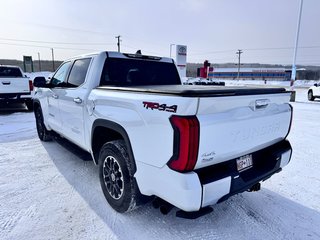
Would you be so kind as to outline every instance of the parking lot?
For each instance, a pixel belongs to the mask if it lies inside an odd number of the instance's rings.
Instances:
[[[175,210],[165,216],[148,204],[131,213],[119,214],[109,207],[100,188],[97,168],[85,153],[75,154],[69,151],[64,142],[41,142],[37,137],[33,113],[25,110],[21,104],[0,110],[0,239],[166,239],[320,239],[320,167],[318,145],[320,137],[320,100],[307,102],[307,88],[298,88],[296,102],[292,103],[294,110],[293,124],[289,138],[293,148],[293,156],[290,164],[281,172],[262,184],[262,190],[258,192],[239,194],[213,207],[214,211],[210,214],[195,220],[188,220],[175,217]]]

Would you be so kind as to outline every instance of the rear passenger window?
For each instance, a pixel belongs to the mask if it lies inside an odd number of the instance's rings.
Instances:
[[[85,59],[80,59],[75,61],[72,67],[68,80],[68,87],[77,87],[84,83],[87,72],[91,59],[92,58],[87,58]]]

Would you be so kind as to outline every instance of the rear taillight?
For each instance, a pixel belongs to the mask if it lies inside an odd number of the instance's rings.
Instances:
[[[32,91],[33,91],[33,84],[32,80],[29,80],[29,90]]]
[[[170,121],[174,130],[174,148],[173,155],[167,165],[172,169],[181,172],[185,172],[193,170],[196,164],[198,155],[199,141],[199,133],[200,131],[199,126],[199,122],[196,116],[171,116]]]

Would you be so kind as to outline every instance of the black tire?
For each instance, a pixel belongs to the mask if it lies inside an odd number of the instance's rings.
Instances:
[[[34,112],[36,120],[36,125],[38,136],[41,141],[51,141],[52,139],[52,135],[51,137],[50,131],[47,130],[44,124],[43,119],[42,111],[40,107],[37,107]]]
[[[33,104],[33,100],[29,100],[25,102],[26,105],[28,110],[31,111],[35,110],[34,109]]]
[[[311,90],[309,91],[308,92],[308,100],[310,101],[314,101],[315,97],[313,95],[313,91]]]
[[[133,162],[129,158],[125,144],[124,140],[116,140],[104,144],[100,150],[99,161],[99,175],[101,187],[105,197],[108,202],[113,209],[120,213],[127,212],[134,210],[137,206],[143,204],[143,197],[140,192],[137,185],[135,178],[133,177],[134,173],[134,169]]]

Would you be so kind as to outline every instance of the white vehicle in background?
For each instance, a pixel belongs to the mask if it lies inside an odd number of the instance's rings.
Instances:
[[[320,98],[320,83],[316,83],[316,84],[313,85],[315,86],[310,87],[308,91],[308,100],[310,101],[314,101],[315,98]]]
[[[32,99],[33,83],[29,78],[24,75],[20,67],[16,66],[0,65],[0,106],[4,106],[5,104],[18,102],[21,103],[25,103],[28,109],[29,110],[33,110],[33,103]]]

